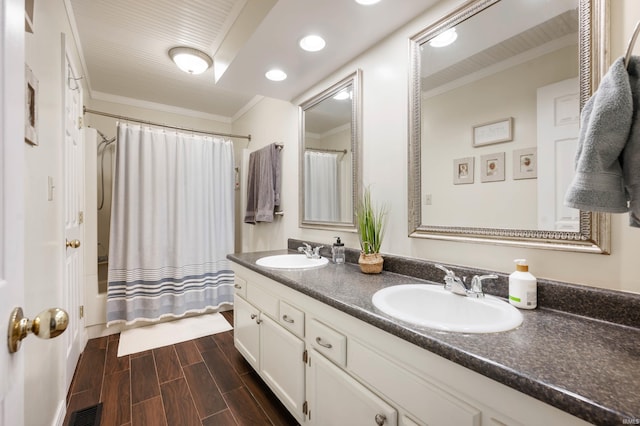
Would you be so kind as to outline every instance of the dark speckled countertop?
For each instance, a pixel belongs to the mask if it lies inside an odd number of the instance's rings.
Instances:
[[[371,299],[376,290],[399,284],[432,282],[441,283],[442,274],[430,262],[385,255],[385,271],[378,275],[362,275],[357,264],[336,265],[331,263],[322,268],[302,271],[277,270],[256,266],[255,261],[263,256],[288,253],[286,250],[228,255],[230,260],[427,350],[594,424],[638,424],[640,420],[640,327],[638,321],[640,296],[561,283],[539,280],[539,308],[531,311],[523,310],[524,323],[516,329],[500,333],[482,334],[466,334],[440,331],[406,324],[386,315],[373,306]],[[505,296],[508,276],[500,274],[495,287],[484,289],[488,293]],[[461,276],[490,272],[480,270],[464,269],[447,264]],[[348,249],[347,262],[354,262],[355,251]],[[570,299],[576,303],[552,301],[557,298]],[[298,247],[298,240],[289,240],[289,247]],[[392,272],[386,269],[405,272]]]

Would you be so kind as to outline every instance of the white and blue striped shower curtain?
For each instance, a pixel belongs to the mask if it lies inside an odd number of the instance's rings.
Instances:
[[[177,317],[233,303],[233,286],[234,276],[226,257],[234,249],[234,163],[232,142],[227,140],[134,125],[119,124],[111,219],[107,303],[107,326],[117,323],[133,324],[139,321],[154,321],[166,317]]]

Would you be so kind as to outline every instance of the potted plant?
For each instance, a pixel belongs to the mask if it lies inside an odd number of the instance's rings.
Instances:
[[[372,274],[381,272],[384,260],[380,253],[380,249],[384,233],[385,220],[387,211],[385,206],[379,207],[373,205],[371,198],[370,189],[366,188],[364,192],[363,197],[356,210],[356,215],[361,251],[359,259],[359,264],[362,272]]]

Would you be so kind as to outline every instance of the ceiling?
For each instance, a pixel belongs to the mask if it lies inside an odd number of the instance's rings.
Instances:
[[[71,12],[75,36],[79,46],[83,70],[92,98],[131,104],[143,102],[204,113],[218,119],[231,120],[243,112],[256,96],[266,96],[286,100],[292,100],[429,8],[439,0],[383,0],[373,6],[363,6],[349,0],[66,0]],[[168,49],[176,46],[194,47],[208,53],[214,60],[214,66],[201,75],[189,75],[177,69],[168,56]],[[327,46],[323,51],[310,53],[298,48],[298,40],[311,32],[326,38]],[[264,77],[265,72],[274,67],[281,68],[289,77],[281,82],[271,82]]]

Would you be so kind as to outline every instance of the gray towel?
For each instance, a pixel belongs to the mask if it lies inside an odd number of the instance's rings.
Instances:
[[[258,222],[272,222],[274,217],[274,211],[280,204],[281,172],[280,153],[275,143],[251,153],[249,157],[247,193],[247,203],[244,223],[254,224]]]
[[[633,106],[629,76],[624,64],[624,58],[618,58],[612,65],[602,80],[598,89],[585,105],[582,112],[580,133],[576,158],[576,173],[565,197],[565,205],[582,210],[621,213],[628,211],[627,198],[625,191],[620,157],[628,138],[632,120]]]
[[[631,127],[631,131],[622,155],[622,167],[625,186],[630,203],[629,225],[633,227],[640,227],[640,57],[636,56],[632,56],[627,67],[633,99],[633,121]]]

